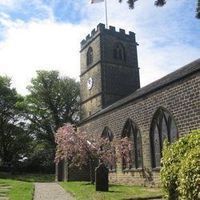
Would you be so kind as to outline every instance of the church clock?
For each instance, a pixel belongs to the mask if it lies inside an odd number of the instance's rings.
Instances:
[[[91,90],[93,86],[93,79],[90,77],[87,81],[87,86],[88,90]]]

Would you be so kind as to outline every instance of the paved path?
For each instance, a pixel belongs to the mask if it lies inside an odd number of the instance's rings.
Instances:
[[[74,198],[68,193],[57,183],[35,183],[35,187],[34,200],[74,200]]]

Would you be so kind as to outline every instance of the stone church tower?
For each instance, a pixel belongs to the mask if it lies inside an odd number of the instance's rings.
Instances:
[[[127,35],[123,29],[119,29],[119,32],[115,31],[115,27],[110,26],[109,29],[106,29],[104,24],[100,24],[97,26],[97,30],[93,30],[90,35],[87,36],[85,40],[82,40],[80,53],[81,59],[80,89],[81,93],[81,121],[93,115],[102,109],[110,105],[120,99],[132,93],[140,87],[139,72],[137,56],[137,44],[135,40],[135,35],[133,32],[129,32]]]

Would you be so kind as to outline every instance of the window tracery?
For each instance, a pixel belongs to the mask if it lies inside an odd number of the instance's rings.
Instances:
[[[152,164],[152,166],[153,168],[160,167],[160,160],[162,156],[163,143],[166,139],[169,143],[171,143],[178,139],[178,134],[174,119],[172,115],[165,109],[163,108],[159,108],[155,113],[153,117],[152,124],[151,123],[150,137]]]

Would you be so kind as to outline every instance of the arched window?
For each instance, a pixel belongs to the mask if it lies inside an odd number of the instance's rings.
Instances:
[[[160,167],[160,161],[162,154],[163,144],[164,140],[166,140],[170,143],[174,142],[178,137],[178,134],[174,119],[173,118],[171,114],[165,109],[163,108],[159,108],[154,114],[151,126],[150,135],[150,139],[152,158],[152,166],[153,168]]]
[[[113,139],[113,134],[109,128],[107,127],[105,127],[102,133],[101,137],[106,139],[107,137],[109,140],[110,141],[114,140]]]
[[[142,168],[142,140],[140,132],[135,123],[130,119],[128,119],[125,124],[122,133],[122,138],[127,137],[131,140],[132,144],[132,150],[130,151],[130,155],[132,162],[133,163],[128,166],[122,160],[123,169],[126,168]]]
[[[87,66],[91,64],[92,64],[93,60],[93,50],[90,46],[87,52]]]
[[[120,43],[118,43],[114,45],[113,54],[114,59],[118,60],[125,61],[125,49],[123,45]]]
[[[112,155],[108,154],[110,155],[109,160],[109,162],[105,163],[109,169],[110,170],[115,170],[116,168],[115,152],[115,147],[110,144],[112,143],[110,143],[113,139],[114,136],[113,135],[112,131],[106,126],[103,131],[101,135],[101,138],[106,139],[108,139],[110,141],[109,144],[106,145],[110,146],[105,148],[110,148],[105,151],[109,150],[107,151],[111,150],[111,151],[112,153]],[[112,149],[113,150],[109,149],[112,148]],[[103,149],[102,146],[101,148]]]

